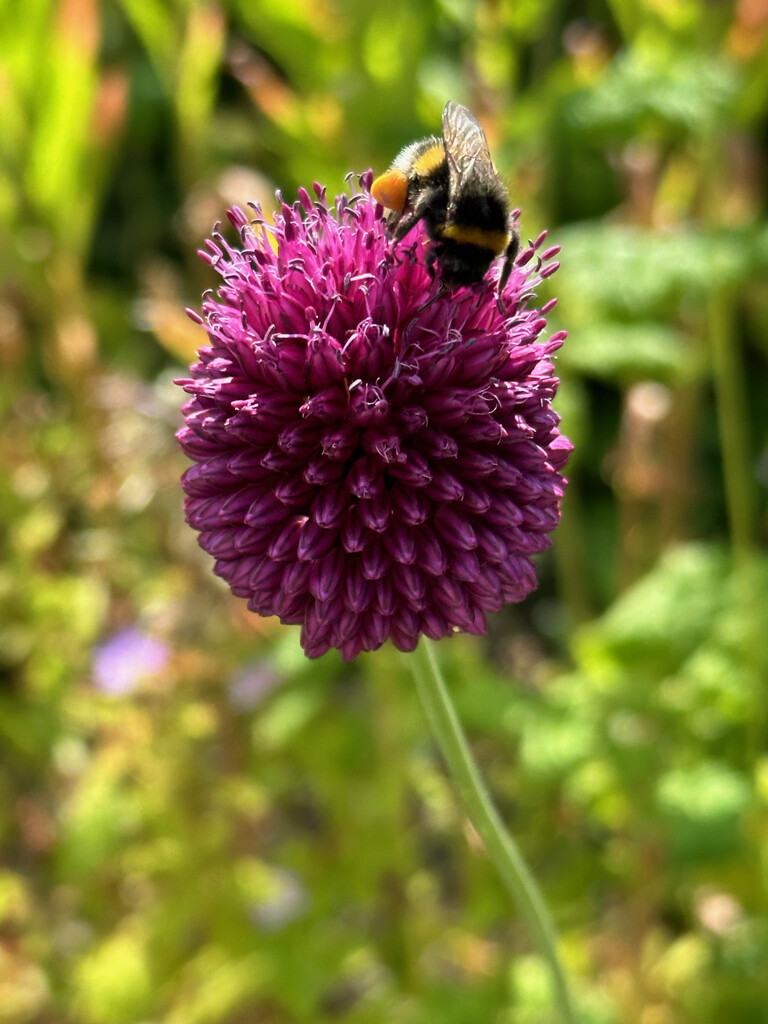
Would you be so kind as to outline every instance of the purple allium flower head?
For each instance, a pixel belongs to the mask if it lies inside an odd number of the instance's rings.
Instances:
[[[560,473],[572,445],[560,434],[551,402],[558,384],[551,360],[565,334],[541,340],[551,303],[539,310],[531,306],[536,283],[553,272],[556,249],[541,250],[545,233],[519,255],[499,305],[495,290],[498,268],[480,286],[443,292],[424,267],[426,236],[420,227],[395,249],[369,191],[371,175],[360,178],[362,190],[327,203],[324,189],[315,184],[315,200],[302,188],[293,207],[283,203],[273,227],[234,208],[228,216],[241,237],[237,248],[216,233],[202,254],[224,279],[217,293],[205,296],[202,316],[189,314],[206,327],[210,342],[181,384],[190,395],[178,440],[194,464],[184,475],[186,519],[199,533],[199,544],[216,559],[215,570],[254,612],[302,626],[301,643],[310,658],[336,647],[347,660],[390,639],[400,650],[413,650],[421,633],[436,639],[457,630],[484,633],[487,614],[530,594],[537,582],[531,556],[545,549],[558,519],[564,481]]]

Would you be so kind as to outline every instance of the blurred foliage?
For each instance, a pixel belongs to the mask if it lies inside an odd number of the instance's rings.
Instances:
[[[444,668],[497,801],[522,843],[556,916],[585,1024],[764,1024],[768,1016],[768,735],[768,571],[765,494],[768,477],[768,227],[765,183],[768,131],[768,4],[763,0],[427,0],[423,3],[248,0],[0,0],[0,737],[0,1023],[5,1024],[379,1024],[552,1024],[548,975],[489,866],[435,757],[404,661],[388,648],[345,667],[334,655],[307,663],[292,629],[255,619],[222,589],[183,523],[178,479],[184,464],[173,439],[181,399],[171,381],[202,339],[181,310],[215,282],[193,252],[228,206],[319,180],[339,192],[348,169],[383,168],[403,144],[436,128],[446,98],[467,101],[482,119],[528,236],[547,226],[564,249],[552,326],[571,330],[559,363],[564,426],[576,443],[563,519],[534,599],[495,618],[486,644],[460,637],[439,647]]]

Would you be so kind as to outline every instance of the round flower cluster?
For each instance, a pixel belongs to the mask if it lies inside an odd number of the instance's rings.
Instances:
[[[181,384],[192,397],[184,407],[185,423],[177,437],[194,464],[184,475],[186,518],[215,562],[215,570],[254,612],[301,626],[301,644],[311,658],[337,647],[346,660],[391,640],[401,650],[413,650],[421,634],[440,639],[456,630],[484,633],[487,614],[527,596],[538,584],[531,556],[545,549],[558,519],[564,481],[560,473],[572,446],[560,433],[551,402],[557,387],[551,359],[565,335],[541,339],[553,301],[538,310],[531,305],[535,285],[556,269],[554,248],[541,252],[544,234],[520,254],[502,296],[496,296],[497,269],[479,286],[447,291],[429,276],[424,258],[429,241],[419,227],[394,249],[365,174],[360,189],[328,205],[323,188],[314,185],[315,199],[303,188],[293,206],[283,203],[271,227],[255,206],[253,220],[238,208],[228,214],[240,237],[236,247],[216,233],[202,255],[224,279],[217,293],[205,296],[201,315],[189,314],[206,328],[210,342]]]

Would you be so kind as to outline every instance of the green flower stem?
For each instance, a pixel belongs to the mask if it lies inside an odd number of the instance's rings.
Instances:
[[[724,487],[735,570],[732,583],[741,632],[742,661],[754,680],[752,707],[746,726],[747,741],[744,747],[746,768],[750,773],[765,748],[766,718],[764,695],[765,663],[760,657],[763,623],[761,593],[753,555],[755,542],[756,506],[743,361],[736,326],[736,307],[733,293],[724,288],[710,295],[707,311],[713,369],[713,375],[723,471]]]
[[[726,500],[731,538],[736,559],[748,558],[753,546],[754,504],[749,442],[747,434],[745,388],[736,332],[733,298],[723,291],[711,294],[708,307],[708,322],[714,371],[713,375],[723,467]]]
[[[429,642],[424,638],[410,658],[420,698],[444,757],[465,802],[471,821],[484,842],[487,852],[528,924],[542,956],[547,960],[552,973],[556,998],[560,1013],[559,1024],[576,1024],[576,1016],[562,966],[557,951],[557,937],[551,916],[536,883],[515,842],[506,829],[485,787],[467,742]]]

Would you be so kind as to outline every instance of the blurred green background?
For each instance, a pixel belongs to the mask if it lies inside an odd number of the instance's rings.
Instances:
[[[0,0],[0,850],[0,1023],[16,1024],[553,1024],[547,973],[462,814],[431,743],[405,660],[388,647],[346,666],[334,655],[306,662],[293,629],[256,619],[220,585],[182,517],[178,478],[186,463],[173,440],[183,395],[171,384],[205,337],[181,312],[217,279],[194,253],[228,206],[320,180],[337,193],[348,170],[383,169],[401,145],[438,128],[445,99],[466,101],[481,118],[528,237],[549,226],[564,263],[540,299],[561,298],[551,328],[568,327],[558,405],[575,447],[562,523],[541,567],[542,588],[525,604],[494,617],[486,641],[460,637],[439,645],[444,668],[492,793],[519,839],[552,907],[585,1024],[765,1024],[768,1020],[768,575],[765,498],[768,481],[768,220],[768,2],[761,0],[398,0],[354,4],[340,0]]]

